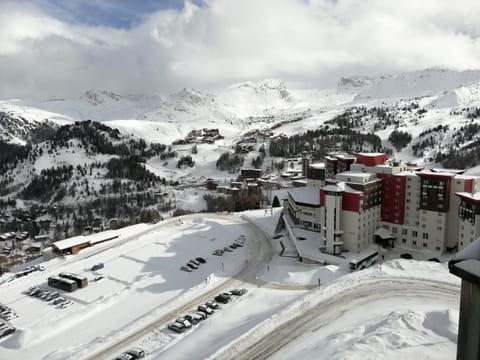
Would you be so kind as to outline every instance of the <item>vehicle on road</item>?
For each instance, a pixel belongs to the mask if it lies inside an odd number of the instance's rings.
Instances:
[[[186,329],[182,324],[178,323],[172,323],[167,326],[168,328],[169,329],[177,333],[183,333]]]
[[[400,256],[401,258],[406,259],[413,259],[413,256],[409,253],[402,253]]]
[[[350,271],[354,271],[363,269],[368,267],[372,265],[377,262],[378,258],[378,251],[374,250],[372,250],[356,257],[350,261],[349,266]]]

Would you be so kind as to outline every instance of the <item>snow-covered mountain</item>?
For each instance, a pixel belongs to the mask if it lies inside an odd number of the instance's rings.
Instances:
[[[476,107],[480,106],[480,81],[475,83],[468,85],[461,86],[457,88],[444,91],[442,95],[438,96],[431,104],[432,107],[439,108]]]
[[[379,79],[377,78],[365,76],[360,76],[356,76],[346,77],[342,77],[338,83],[337,88],[337,93],[342,94],[357,94],[366,89],[371,87],[377,83]]]
[[[259,82],[253,82],[251,81],[232,85],[219,95],[219,101],[224,104],[228,112],[233,116],[242,118],[252,116],[263,116],[277,113],[278,111],[287,109],[292,107],[294,100],[291,94],[282,81],[277,79],[269,79]]]
[[[420,71],[375,77],[355,76],[341,78],[336,89],[290,89],[279,79],[269,79],[257,82],[249,81],[233,85],[215,94],[186,88],[164,97],[155,94],[123,95],[107,91],[88,91],[78,98],[73,99],[27,100],[0,100],[0,108],[5,115],[0,121],[0,136],[6,141],[19,143],[26,142],[29,133],[39,124],[47,120],[58,125],[62,125],[88,119],[101,122],[126,134],[142,138],[149,142],[159,142],[167,145],[178,139],[182,139],[194,130],[205,128],[217,128],[225,138],[221,146],[233,146],[243,134],[255,130],[273,131],[274,135],[286,134],[291,135],[317,129],[337,116],[348,114],[342,118],[353,122],[348,126],[360,133],[375,133],[386,147],[393,148],[388,136],[396,129],[412,136],[412,141],[395,155],[399,158],[406,160],[433,158],[440,152],[452,151],[452,139],[463,138],[460,128],[476,119],[480,114],[475,108],[480,106],[480,70],[456,71],[441,69],[428,69]],[[442,133],[433,140],[431,130],[441,125]],[[459,148],[476,139],[456,140],[455,146]]]
[[[357,99],[386,98],[405,98],[409,99],[417,97],[434,96],[446,91],[454,89],[462,86],[469,85],[480,82],[480,70],[467,70],[461,72],[443,69],[428,69],[417,71],[395,75],[383,76],[376,80],[372,81],[372,85],[365,88],[358,94]]]

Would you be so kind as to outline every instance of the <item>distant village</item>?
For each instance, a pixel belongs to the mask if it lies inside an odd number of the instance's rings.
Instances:
[[[219,130],[217,129],[212,129],[202,128],[204,129],[194,130],[190,131],[187,136],[183,139],[179,139],[172,142],[172,145],[177,145],[198,144],[204,143],[209,144],[214,144],[218,140],[224,139],[224,136],[220,135]]]

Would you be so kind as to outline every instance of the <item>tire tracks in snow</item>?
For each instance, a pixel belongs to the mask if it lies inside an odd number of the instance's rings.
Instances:
[[[322,295],[323,288],[310,292],[301,299],[290,305],[258,325],[238,339],[213,354],[209,359],[230,359],[234,358],[239,360],[266,359],[307,332],[313,332],[329,324],[356,307],[376,300],[403,297],[419,297],[432,300],[445,299],[459,301],[460,287],[449,283],[426,279],[419,279],[396,276],[387,276],[376,279],[359,280],[356,284],[329,295]],[[313,297],[318,296],[318,301]]]

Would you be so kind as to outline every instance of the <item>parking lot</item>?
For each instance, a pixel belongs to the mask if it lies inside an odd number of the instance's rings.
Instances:
[[[89,257],[85,256],[75,262],[75,254],[63,259],[55,259],[45,264],[45,271],[38,271],[0,286],[0,297],[21,316],[13,320],[14,326],[22,330],[22,335],[0,343],[0,358],[15,354],[24,358],[38,357],[38,353],[46,355],[55,349],[51,344],[60,340],[70,344],[81,343],[84,350],[91,340],[94,347],[99,335],[105,342],[121,333],[138,327],[140,323],[157,316],[170,306],[224,280],[224,277],[239,271],[245,264],[244,259],[248,251],[247,247],[240,248],[219,258],[211,254],[216,248],[230,246],[237,237],[245,234],[245,227],[239,222],[223,221],[219,222],[199,219],[156,229],[134,240]],[[62,272],[71,272],[87,278],[89,286],[70,293],[47,286],[47,278]],[[197,258],[205,259],[205,263],[199,263],[198,268],[189,273],[180,270],[181,264]],[[104,263],[104,268],[92,272],[92,266],[100,262]],[[54,304],[61,296],[68,305],[63,308],[60,303]],[[98,322],[93,319],[100,315],[104,321]],[[95,333],[91,329],[91,321],[95,321]],[[93,248],[84,250],[83,254],[87,255]],[[30,290],[38,296],[25,293]]]

